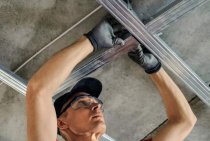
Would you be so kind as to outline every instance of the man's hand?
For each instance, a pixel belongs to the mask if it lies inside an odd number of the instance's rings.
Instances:
[[[86,34],[85,35],[90,41],[92,43],[94,50],[95,51],[96,51],[101,48],[110,48],[116,45],[124,45],[124,39],[132,35],[127,31],[127,29],[120,24],[115,18],[110,15],[107,16],[107,17],[94,28],[89,32]],[[132,13],[138,17],[138,16],[135,12],[132,7],[131,0],[124,0],[125,4],[127,7]]]
[[[98,25],[85,35],[90,41],[92,43],[94,50],[95,51],[96,51],[101,48],[110,48],[114,46],[115,45],[124,45],[124,40],[120,38],[115,35],[115,32],[118,32],[118,30],[114,29],[116,27],[112,27],[110,23],[106,20],[101,21]]]
[[[130,58],[135,62],[141,66],[145,71],[146,73],[151,74],[156,72],[160,70],[161,66],[161,64],[159,60],[152,54],[151,54],[147,49],[144,53],[143,50],[140,44],[139,44],[137,48],[132,51],[128,53],[129,58]]]

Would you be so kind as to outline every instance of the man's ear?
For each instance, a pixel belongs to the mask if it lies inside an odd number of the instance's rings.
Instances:
[[[64,119],[62,119],[58,118],[57,120],[57,124],[58,128],[62,130],[63,129],[67,129],[68,127],[67,121],[66,123]]]

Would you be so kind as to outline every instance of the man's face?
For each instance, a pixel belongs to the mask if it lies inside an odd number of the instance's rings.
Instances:
[[[86,95],[87,95],[82,98],[80,98],[77,100],[75,102],[71,107],[67,109],[66,113],[65,120],[68,125],[69,130],[70,130],[74,133],[79,135],[83,135],[91,133],[98,133],[102,134],[105,133],[106,127],[104,117],[101,109],[101,105],[97,103],[94,98],[89,97],[88,98],[88,94],[83,92],[78,92],[80,93],[75,94],[66,104],[70,102],[75,96]],[[88,108],[80,107],[81,104],[82,106],[82,102],[87,102],[91,103],[89,107],[88,105]]]

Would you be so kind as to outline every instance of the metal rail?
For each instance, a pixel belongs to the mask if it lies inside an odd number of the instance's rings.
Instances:
[[[13,89],[17,91],[21,94],[25,95],[26,89],[27,81],[21,78],[13,72],[1,65],[0,66],[0,80],[9,86],[13,88]]]
[[[193,9],[203,4],[209,0],[182,0],[182,1],[178,3],[153,20],[146,25],[147,30],[149,30],[152,34],[155,33],[161,32],[163,30],[167,27],[169,26],[169,24],[175,21],[179,18]]]
[[[123,1],[119,0],[98,0],[113,16],[131,32],[138,40],[142,43],[161,60],[163,64],[176,74],[178,77],[196,93],[196,95],[208,105],[210,106],[210,90],[202,79],[179,57],[167,46],[167,44],[156,35],[152,35],[151,33],[143,23],[134,15],[132,13],[126,6]],[[189,1],[192,2],[197,2],[197,0],[193,0],[195,1]],[[205,2],[205,0],[202,1]]]
[[[99,55],[95,58],[82,67],[74,71],[71,75],[72,76],[68,78],[60,88],[57,93],[58,93],[66,89],[71,86],[79,80],[92,72],[98,68],[102,67],[105,64],[109,62],[115,58],[123,54],[133,47],[129,47],[125,45],[122,50],[122,48],[111,49]],[[170,9],[165,12],[156,18],[145,25],[147,29],[148,30],[152,33],[157,33],[167,27],[169,23],[171,23],[176,20],[180,17],[194,8],[204,3],[209,0],[202,0],[198,1],[192,0],[184,0],[174,6]],[[131,38],[127,39],[127,43],[128,42],[135,44],[136,40],[135,40]]]

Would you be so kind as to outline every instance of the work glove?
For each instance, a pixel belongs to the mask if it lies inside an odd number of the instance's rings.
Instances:
[[[104,20],[98,24],[98,25],[85,35],[90,41],[94,49],[94,51],[96,51],[101,48],[110,48],[116,45],[124,45],[124,40],[130,36],[132,36],[131,35],[124,26],[123,26],[114,18],[110,15],[109,15],[105,17],[105,20]],[[137,15],[132,8],[131,0],[124,0],[125,4],[133,14]]]
[[[117,31],[121,29],[114,29],[116,27],[113,27],[106,19],[102,21],[95,27],[89,32],[86,34],[85,35],[90,41],[95,51],[99,50],[101,48],[110,48],[116,45],[120,45],[120,46],[124,45],[124,40],[119,37],[115,35],[115,32],[119,32]],[[118,26],[117,28],[120,26],[118,24]]]
[[[141,66],[145,71],[146,73],[151,74],[159,71],[161,67],[161,63],[153,54],[149,52],[150,51],[145,48],[144,46],[143,50],[140,44],[135,49],[129,52],[128,53],[129,58],[130,58],[135,62]]]

